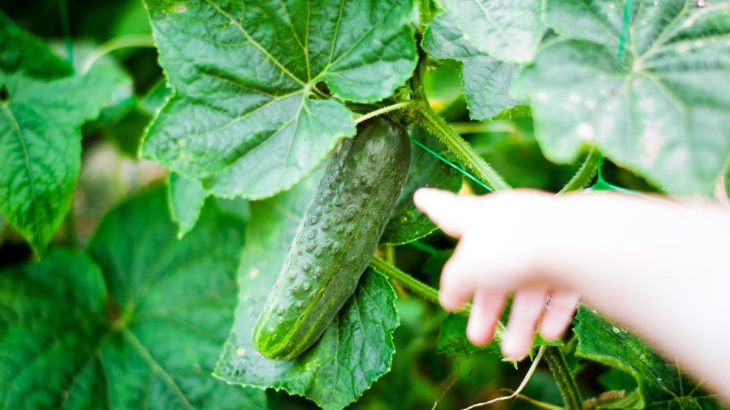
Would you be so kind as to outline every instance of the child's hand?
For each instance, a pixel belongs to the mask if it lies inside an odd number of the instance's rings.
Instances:
[[[500,318],[508,296],[514,291],[510,317],[502,342],[503,355],[516,360],[523,358],[529,351],[535,331],[539,327],[542,336],[547,339],[558,339],[569,325],[579,299],[578,293],[549,286],[546,282],[534,280],[539,278],[541,242],[546,238],[523,236],[524,231],[544,232],[548,224],[532,216],[536,210],[549,206],[551,199],[549,195],[535,192],[503,193],[481,197],[466,197],[431,189],[422,189],[415,194],[416,205],[439,225],[444,232],[460,240],[454,254],[444,268],[441,279],[440,298],[442,305],[449,310],[457,310],[471,299],[472,305],[467,331],[468,338],[476,345],[487,345],[493,337],[496,325]]]
[[[522,190],[495,193],[483,197],[463,196],[431,189],[421,189],[414,196],[415,204],[448,234],[460,240],[455,252],[444,268],[441,280],[440,299],[445,309],[456,310],[472,299],[472,311],[467,330],[469,339],[480,346],[490,341],[508,295],[515,294],[507,329],[503,336],[502,348],[504,355],[517,360],[527,354],[536,329],[546,338],[557,338],[568,326],[578,301],[578,295],[603,315],[633,330],[672,360],[677,361],[730,400],[730,357],[727,353],[730,337],[727,315],[730,310],[730,271],[727,264],[730,211],[711,203],[694,201],[681,204],[612,193],[573,194],[561,196]]]

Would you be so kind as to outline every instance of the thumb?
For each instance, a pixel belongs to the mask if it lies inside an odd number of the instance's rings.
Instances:
[[[414,195],[414,201],[415,205],[446,233],[455,238],[460,238],[467,227],[470,212],[466,210],[465,198],[450,192],[431,188],[421,188]]]

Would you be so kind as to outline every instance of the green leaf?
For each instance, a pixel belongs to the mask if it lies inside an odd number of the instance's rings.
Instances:
[[[123,205],[106,217],[91,243],[91,252],[97,263],[81,252],[53,251],[38,264],[28,265],[0,273],[0,408],[127,409],[145,408],[160,409],[265,409],[266,398],[260,391],[227,386],[209,375],[231,322],[235,295],[235,261],[243,242],[243,221],[217,213],[215,207],[206,207],[196,228],[182,241],[176,240],[176,228],[168,216],[164,190],[158,189]]]
[[[81,163],[81,126],[88,120],[95,118],[108,101],[112,100],[116,92],[131,87],[129,78],[100,66],[83,75],[48,81],[67,71],[56,57],[36,39],[21,31],[3,15],[0,19],[0,43],[10,43],[9,48],[0,48],[0,87],[5,95],[0,104],[0,152],[4,156],[0,166],[0,210],[14,227],[30,242],[37,255],[42,254],[69,210]],[[37,63],[27,59],[47,62],[49,72],[44,73]]]
[[[0,271],[0,407],[8,409],[19,408],[59,408],[66,402],[68,408],[103,408],[103,400],[94,399],[105,387],[104,378],[98,378],[99,359],[95,356],[96,343],[106,331],[105,326],[107,298],[104,279],[97,265],[84,253],[68,251],[55,251],[48,254],[42,263],[22,266],[16,269]]]
[[[214,374],[228,382],[265,389],[272,388],[307,397],[325,409],[342,409],[355,400],[377,379],[390,370],[394,347],[392,335],[399,322],[395,306],[395,292],[385,278],[372,272],[365,272],[358,289],[317,343],[303,355],[291,361],[277,361],[264,358],[254,349],[252,341],[252,329],[271,289],[278,276],[290,243],[317,186],[317,178],[308,178],[291,190],[266,201],[253,203],[251,221],[247,229],[247,243],[239,270],[240,295],[234,325]]]
[[[462,178],[460,174],[431,155],[422,148],[414,146],[412,150],[409,173],[395,209],[380,241],[384,243],[400,245],[414,241],[427,235],[438,229],[427,216],[418,210],[413,202],[413,196],[416,190],[422,187],[432,187],[454,192],[458,191],[462,184]],[[414,137],[429,147],[443,155],[447,153],[446,147],[435,137],[416,127],[413,131]]]
[[[498,60],[508,62],[522,63],[529,62],[533,57],[544,32],[541,16],[542,0],[443,0],[442,4],[453,17],[464,38],[477,49]]]
[[[451,356],[459,354],[466,354],[468,355],[481,350],[485,350],[501,357],[499,344],[493,342],[485,347],[478,347],[472,344],[466,337],[467,318],[463,316],[450,314],[444,320],[439,330],[436,348],[437,352]]]
[[[248,0],[236,2],[216,0],[146,0],[163,66],[174,94],[148,131],[142,150],[143,154],[188,177],[201,180],[206,190],[223,197],[240,196],[252,199],[266,198],[291,187],[314,169],[343,137],[352,137],[355,133],[353,114],[337,99],[371,103],[389,96],[412,75],[417,55],[410,22],[413,5],[411,0],[322,0],[266,2]],[[316,97],[322,93],[320,83],[325,83],[336,99]]]
[[[0,11],[0,72],[6,73],[23,72],[32,77],[42,79],[55,79],[71,75],[73,71],[71,66],[52,52],[43,41],[30,35],[17,25],[8,17]],[[0,87],[4,86],[0,81]]]
[[[448,59],[460,62],[462,66],[462,80],[465,96],[470,114],[470,118],[476,120],[492,118],[506,109],[515,105],[516,101],[510,97],[509,92],[514,70],[514,65],[493,59],[470,44],[459,30],[452,15],[448,13],[439,13],[430,24],[424,35],[422,42],[423,49],[436,59]]]
[[[508,315],[506,310],[502,320],[497,326],[497,332],[494,340],[486,346],[475,346],[466,338],[466,330],[468,319],[466,316],[453,314],[448,315],[444,320],[439,330],[436,348],[438,352],[451,356],[460,354],[464,354],[468,355],[478,351],[487,351],[501,357],[501,352],[499,346],[501,342],[501,334],[504,330],[503,322],[506,322]],[[532,345],[533,349],[540,346],[561,346],[563,342],[557,341],[548,341],[544,339],[537,333]]]
[[[624,61],[617,61],[618,38],[621,29],[623,2],[547,0],[546,23],[564,37],[546,44],[536,57],[534,64],[526,68],[515,82],[515,91],[525,97],[531,97],[538,138],[546,155],[554,161],[569,162],[575,160],[585,144],[597,147],[614,162],[640,174],[671,194],[710,194],[730,155],[730,95],[723,91],[730,77],[730,0],[720,0],[701,8],[693,0],[634,1]]]
[[[578,311],[576,318],[578,323],[574,329],[579,341],[576,353],[579,357],[600,363],[627,373],[634,377],[638,384],[639,401],[634,408],[661,409],[673,408],[686,409],[719,409],[723,408],[672,364],[668,363],[655,353],[640,340],[622,329],[606,321],[596,314],[582,306]]]
[[[167,183],[169,207],[172,220],[178,225],[178,237],[182,238],[195,226],[208,194],[197,180],[188,179],[178,174],[172,173],[169,178]]]

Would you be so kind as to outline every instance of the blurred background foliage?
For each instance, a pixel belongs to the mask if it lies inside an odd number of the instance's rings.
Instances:
[[[496,352],[463,348],[451,356],[439,352],[437,345],[439,329],[446,314],[437,307],[401,291],[398,305],[402,324],[395,334],[397,353],[394,357],[393,370],[376,383],[352,409],[455,409],[496,397],[518,386],[529,364],[504,363]],[[115,105],[106,109],[99,120],[84,126],[83,168],[74,202],[74,213],[66,224],[75,224],[80,242],[85,244],[102,217],[126,196],[162,182],[166,177],[165,170],[150,162],[137,159],[137,149],[145,128],[168,95],[155,49],[151,47],[131,47],[117,50],[105,57],[108,68],[127,71],[134,81],[134,89],[119,97]],[[427,86],[432,105],[514,186],[556,191],[571,177],[578,165],[554,165],[544,158],[535,140],[532,120],[526,107],[492,121],[476,122],[470,120],[461,89],[458,66],[440,62],[428,73]],[[121,39],[151,40],[151,30],[141,0],[0,0],[0,9],[28,31],[44,38],[77,66],[94,50]],[[434,234],[419,242],[398,248],[395,253],[398,265],[428,283],[437,286],[440,270],[455,245],[452,240],[440,234]],[[591,365],[574,369],[587,398],[601,391],[631,388],[632,380],[622,373]],[[0,217],[0,267],[28,260],[32,254],[27,245]],[[561,403],[559,392],[547,368],[540,367],[523,393],[528,398],[547,403]],[[641,191],[653,190],[643,180],[608,163],[604,167],[604,177],[617,185]],[[314,406],[306,400],[271,391],[269,395],[271,408],[292,409],[310,409]],[[490,408],[530,409],[538,407],[524,400],[497,403]],[[71,229],[61,229],[55,242],[64,244]],[[484,193],[478,186],[467,186],[473,192]]]

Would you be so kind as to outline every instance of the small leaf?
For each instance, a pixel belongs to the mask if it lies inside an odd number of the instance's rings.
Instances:
[[[252,218],[247,230],[247,243],[239,270],[240,291],[235,323],[219,360],[215,374],[227,382],[264,389],[272,388],[307,397],[325,409],[342,409],[355,400],[377,379],[390,370],[394,347],[392,334],[399,323],[395,305],[395,292],[385,278],[372,272],[365,272],[358,289],[317,343],[308,351],[296,359],[288,361],[271,360],[263,357],[255,349],[252,342],[252,329],[283,264],[286,253],[304,212],[317,188],[317,178],[308,178],[291,190],[268,200],[252,204]]]
[[[169,220],[164,189],[159,189],[124,204],[105,218],[90,245],[95,262],[82,252],[54,251],[39,263],[0,272],[0,406],[4,408],[127,409],[266,409],[264,392],[228,386],[210,376],[218,351],[231,324],[236,290],[235,282],[236,258],[243,244],[243,221],[217,212],[215,207],[205,207],[197,227],[180,242],[176,237],[176,226]]]
[[[169,176],[167,185],[169,206],[172,220],[179,226],[178,233],[179,238],[184,237],[195,225],[208,195],[201,185],[198,181],[189,179],[174,173]]]
[[[420,147],[413,146],[409,171],[402,193],[399,198],[395,209],[381,239],[381,243],[401,245],[414,241],[427,235],[438,229],[427,216],[418,210],[413,202],[413,196],[416,190],[423,187],[432,187],[454,192],[458,191],[462,183],[462,178],[460,174],[440,161]],[[439,140],[419,128],[415,128],[413,132],[414,137],[435,151],[443,155],[447,150]]]
[[[601,363],[607,366],[618,369],[633,376],[637,380],[639,397],[635,408],[660,409],[672,408],[689,409],[721,409],[722,407],[672,364],[667,362],[655,353],[640,340],[624,330],[606,321],[596,314],[584,307],[580,307],[576,317],[578,324],[574,329],[579,341],[576,355],[582,358]]]
[[[542,1],[538,0],[443,0],[442,4],[453,17],[464,38],[477,49],[498,60],[507,62],[524,63],[531,61],[536,51],[544,32],[541,16]]]
[[[623,2],[547,0],[546,21],[563,38],[548,43],[541,49],[533,64],[524,69],[515,83],[514,91],[523,97],[531,97],[538,139],[547,156],[554,161],[571,162],[576,159],[585,145],[597,147],[614,162],[640,174],[669,193],[682,195],[710,194],[730,155],[730,95],[723,90],[730,81],[730,50],[730,1],[720,0],[699,8],[693,0],[634,1],[624,59],[617,61],[618,42],[622,24]]]
[[[153,116],[157,114],[160,110],[164,106],[171,96],[172,92],[168,86],[166,80],[163,79],[157,82],[139,102],[139,109],[148,114]]]
[[[52,80],[65,71],[55,56],[36,39],[22,32],[6,17],[0,15],[0,43],[11,43],[8,48],[0,48],[0,84],[6,89],[7,99],[0,103],[0,152],[3,156],[0,166],[0,210],[14,227],[30,242],[37,256],[42,254],[69,210],[81,164],[81,126],[88,120],[95,118],[118,90],[131,87],[129,78],[99,66],[84,75]],[[37,63],[25,59],[36,59],[47,62],[49,72],[44,73]]]
[[[462,65],[462,80],[464,92],[471,118],[475,120],[488,119],[515,105],[516,101],[509,96],[509,91],[515,65],[495,60],[477,49],[469,43],[458,29],[455,21],[450,13],[439,13],[430,24],[424,35],[422,43],[423,49],[436,59],[447,59],[459,61]]]
[[[331,98],[316,98],[323,82],[337,99],[371,103],[389,96],[412,75],[417,55],[410,21],[413,5],[411,0],[336,0],[263,2],[249,0],[234,2],[215,0],[198,1],[146,0],[163,66],[174,93],[149,129],[142,148],[142,154],[188,177],[200,180],[207,191],[222,197],[240,196],[251,199],[266,198],[291,187],[316,167],[343,137],[352,137],[355,133],[353,115],[341,102]]]

